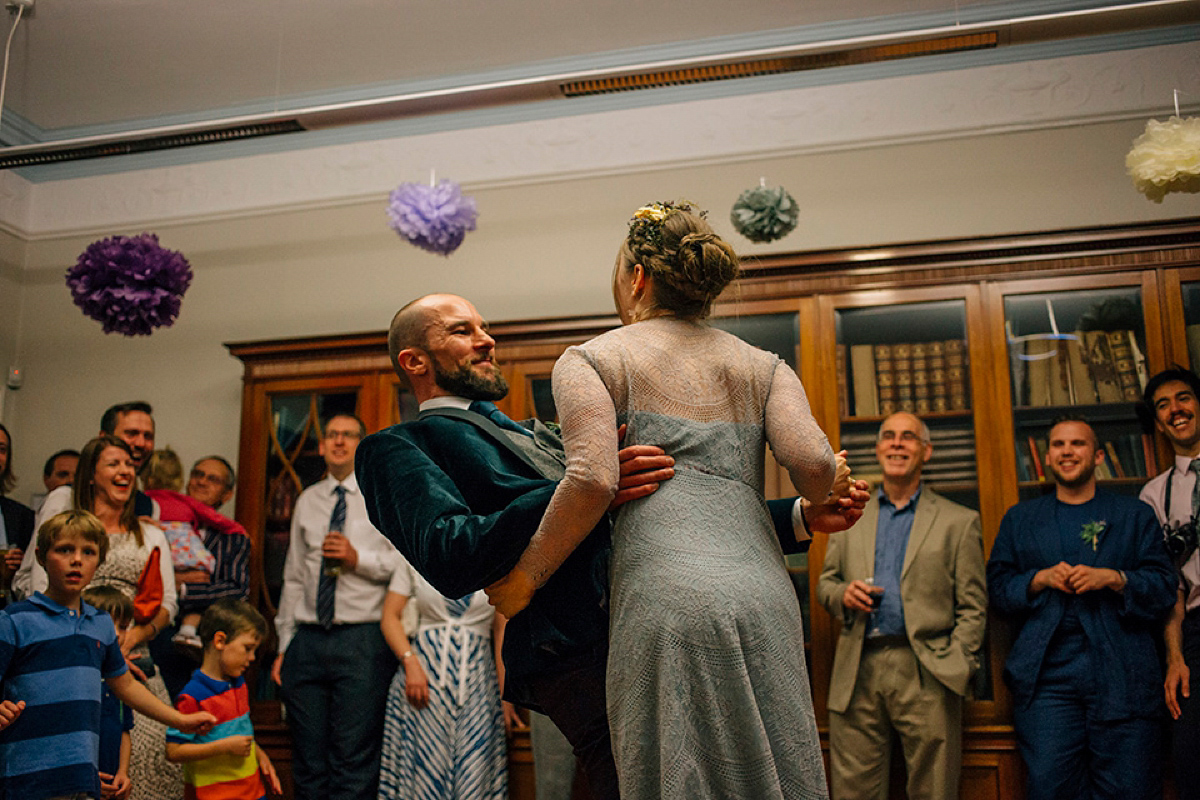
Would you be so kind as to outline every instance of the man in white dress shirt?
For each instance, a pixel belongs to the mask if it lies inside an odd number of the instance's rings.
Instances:
[[[297,800],[372,797],[376,794],[386,695],[397,664],[380,630],[381,609],[390,578],[399,561],[399,553],[371,524],[354,473],[354,455],[366,429],[357,417],[339,414],[326,421],[319,449],[327,465],[327,476],[301,493],[295,505],[276,625],[280,651],[271,674],[281,688],[294,743],[293,773]]]
[[[1167,664],[1165,683],[1166,703],[1173,719],[1172,742],[1177,788],[1181,798],[1200,798],[1200,765],[1196,758],[1200,741],[1200,703],[1193,699],[1191,671],[1200,669],[1200,555],[1195,548],[1197,516],[1200,512],[1200,493],[1196,472],[1200,464],[1200,378],[1190,370],[1175,368],[1158,373],[1147,382],[1143,399],[1154,414],[1156,428],[1166,436],[1174,452],[1174,466],[1148,482],[1139,497],[1151,506],[1167,534],[1168,548],[1181,568],[1181,581],[1176,604],[1164,628]]]

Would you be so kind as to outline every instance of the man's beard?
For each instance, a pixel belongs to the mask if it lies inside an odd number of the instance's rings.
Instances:
[[[1095,472],[1095,466],[1094,462],[1087,462],[1076,478],[1069,480],[1052,465],[1047,465],[1055,481],[1066,488],[1071,489],[1075,489],[1085,485],[1091,480]]]
[[[503,375],[493,364],[492,378],[485,377],[466,365],[460,365],[449,371],[442,368],[434,357],[432,363],[436,386],[453,394],[471,400],[484,400],[493,401],[503,399],[507,394],[509,387]]]

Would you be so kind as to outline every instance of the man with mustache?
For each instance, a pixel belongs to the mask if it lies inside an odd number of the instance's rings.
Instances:
[[[494,342],[481,315],[469,301],[453,295],[430,295],[409,303],[396,314],[389,331],[389,352],[394,369],[420,402],[421,418],[368,436],[358,448],[355,467],[372,522],[428,581],[447,597],[459,597],[500,580],[513,568],[533,535],[565,469],[565,456],[559,435],[535,420],[521,426],[498,412],[492,401],[504,399],[509,388],[494,360]],[[607,647],[607,568],[610,534],[605,518],[507,627],[503,648],[506,699],[546,713],[570,741],[597,800],[614,800],[618,795],[605,709],[605,662]],[[845,502],[837,498],[801,512],[793,502],[777,503],[773,509],[796,550],[792,513],[803,514],[806,524],[825,530],[843,530],[859,517],[867,495],[854,484]],[[622,450],[622,488],[615,503],[654,492],[659,481],[670,477],[672,460],[655,447],[639,446]]]
[[[1003,517],[988,564],[987,579],[992,609],[1012,620],[1015,637],[1003,673],[1013,695],[1014,726],[1021,755],[1028,769],[1027,796],[1030,800],[1065,798],[1161,798],[1159,730],[1162,707],[1161,671],[1154,642],[1176,595],[1176,579],[1152,511],[1144,502],[1098,490],[1094,471],[1104,456],[1092,427],[1078,417],[1061,416],[1048,432],[1045,465],[1055,484],[1055,492],[1014,506]]]
[[[1174,452],[1174,466],[1148,482],[1140,494],[1141,499],[1152,507],[1158,520],[1165,528],[1180,532],[1177,540],[1186,549],[1179,553],[1176,563],[1181,565],[1181,578],[1175,605],[1164,629],[1167,664],[1165,695],[1168,710],[1175,721],[1172,727],[1174,765],[1177,787],[1181,798],[1200,798],[1200,763],[1196,758],[1200,741],[1200,704],[1193,700],[1191,677],[1193,668],[1200,670],[1200,557],[1196,552],[1195,526],[1200,515],[1200,493],[1196,470],[1200,468],[1200,400],[1200,379],[1190,370],[1174,368],[1158,373],[1149,380],[1144,391],[1144,402],[1154,415],[1155,427],[1165,435]]]

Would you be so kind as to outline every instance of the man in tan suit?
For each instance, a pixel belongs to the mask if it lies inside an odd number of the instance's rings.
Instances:
[[[907,797],[946,800],[959,797],[962,705],[983,641],[987,596],[979,514],[938,495],[921,484],[921,471],[933,453],[928,427],[911,413],[897,413],[883,421],[875,447],[884,483],[859,522],[846,533],[831,537],[817,591],[821,604],[843,623],[834,662],[828,701],[833,799],[887,798],[892,729],[898,733],[907,762]]]

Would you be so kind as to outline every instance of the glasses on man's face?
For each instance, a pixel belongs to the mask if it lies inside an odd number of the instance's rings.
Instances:
[[[879,440],[888,444],[894,442],[897,438],[904,443],[922,443],[923,439],[916,432],[910,431],[903,431],[898,434],[894,431],[888,430],[880,433]]]
[[[224,488],[226,485],[225,479],[221,476],[207,473],[197,470],[193,470],[190,474],[190,480],[211,485],[209,486]]]
[[[325,440],[335,441],[339,439],[352,440],[358,440],[362,435],[356,431],[331,431],[327,430],[324,434]]]

